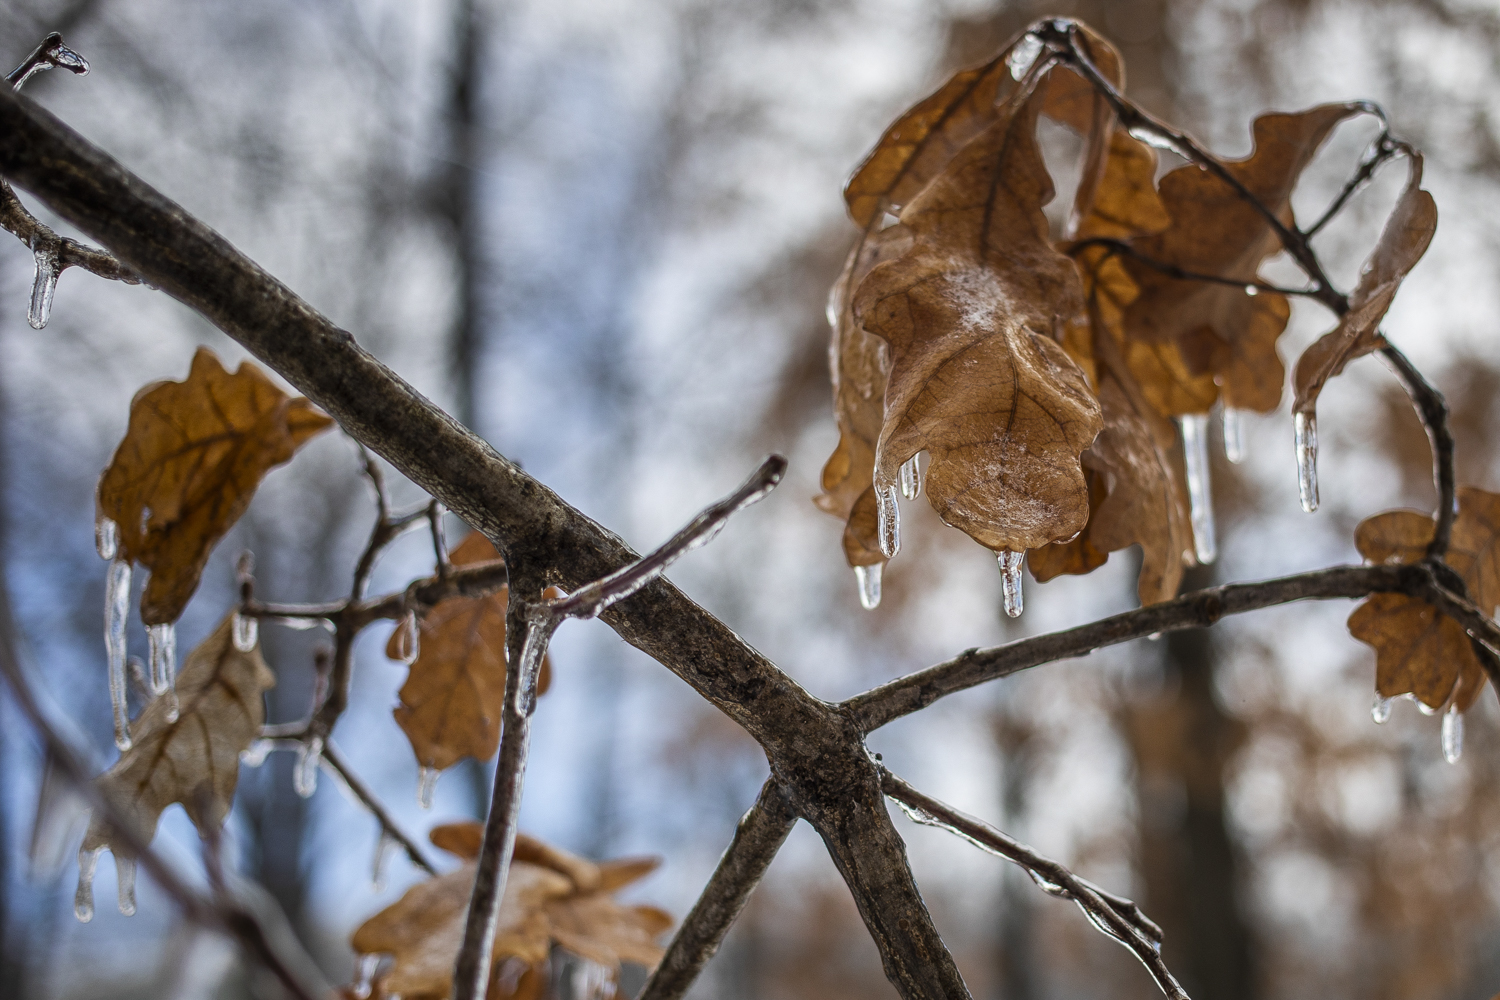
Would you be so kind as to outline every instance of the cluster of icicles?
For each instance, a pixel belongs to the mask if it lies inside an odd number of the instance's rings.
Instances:
[[[1443,758],[1450,764],[1457,764],[1462,755],[1464,738],[1464,719],[1455,699],[1443,713],[1440,742]],[[1378,724],[1385,724],[1391,717],[1394,699],[1377,695],[1371,709],[1372,720]],[[1430,716],[1438,712],[1413,696],[1409,694],[1401,696],[1415,701],[1422,714]]]

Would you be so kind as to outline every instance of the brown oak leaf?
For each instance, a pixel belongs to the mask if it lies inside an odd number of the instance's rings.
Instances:
[[[438,603],[419,623],[418,655],[399,693],[400,704],[394,709],[394,718],[408,737],[420,765],[442,771],[465,757],[486,761],[497,751],[506,680],[506,615],[509,588],[504,587],[485,597],[454,597]],[[498,560],[500,556],[482,533],[472,532],[449,556],[455,567]],[[400,660],[406,642],[404,626],[398,626],[387,643],[387,656]],[[537,690],[543,694],[550,684],[550,661],[544,659]]]
[[[1291,313],[1284,295],[1246,290],[1265,259],[1282,249],[1269,220],[1226,181],[1193,163],[1167,173],[1159,183],[1160,196],[1173,222],[1164,232],[1132,241],[1137,256],[1123,261],[1141,292],[1126,309],[1125,332],[1130,341],[1176,344],[1187,372],[1218,379],[1226,406],[1269,412],[1279,403],[1285,371],[1274,347]],[[1301,173],[1338,122],[1362,110],[1361,105],[1331,103],[1294,114],[1266,114],[1253,123],[1254,149],[1248,158],[1226,164],[1227,171],[1284,224],[1293,222],[1289,199]],[[1151,264],[1168,265],[1237,282],[1231,285],[1174,277]],[[1168,409],[1169,416],[1193,411],[1177,404]]]
[[[622,961],[654,966],[663,952],[654,940],[674,922],[665,912],[650,906],[627,907],[615,901],[611,894],[657,867],[657,859],[625,859],[597,864],[518,833],[493,950],[493,973],[488,995],[493,1000],[526,995],[527,974],[514,984],[506,982],[507,960],[524,967],[534,983],[554,943],[617,974]],[[398,995],[409,1000],[437,1000],[448,996],[452,985],[452,970],[460,945],[483,832],[481,824],[466,822],[436,827],[430,835],[434,844],[459,856],[465,862],[459,869],[417,884],[395,903],[361,925],[350,940],[356,952],[363,955],[389,954],[393,965],[373,984],[375,1000]]]
[[[118,557],[151,569],[140,604],[145,625],[174,623],[194,592],[212,548],[243,513],[265,473],[290,459],[302,444],[334,423],[304,398],[287,396],[248,360],[230,375],[208,348],[198,348],[184,382],[164,381],[145,386],[132,401],[127,432],[102,476],[97,491],[98,517],[111,519],[117,527]]]
[[[202,834],[221,826],[234,798],[240,755],[257,736],[264,721],[263,692],[275,685],[275,678],[262,659],[258,646],[248,653],[239,651],[232,642],[232,615],[189,654],[176,680],[175,693],[156,696],[131,724],[132,747],[98,780],[99,789],[133,825],[141,841],[151,841],[162,810],[179,802]],[[88,852],[107,846],[117,856],[131,853],[117,841],[109,825],[94,817],[82,846]]]
[[[1057,342],[1063,327],[1083,306],[1073,262],[1052,247],[1041,208],[1054,192],[1035,140],[1038,100],[1005,106],[989,129],[970,142],[945,170],[903,209],[900,223],[912,232],[912,245],[901,256],[874,267],[855,292],[854,315],[866,331],[886,341],[891,363],[874,474],[876,490],[893,490],[901,464],[925,449],[931,458],[925,484],[930,502],[944,520],[993,550],[1022,551],[1076,535],[1088,518],[1088,492],[1078,457],[1103,426],[1100,410],[1083,373]]]
[[[1298,361],[1294,375],[1295,413],[1314,415],[1317,399],[1328,379],[1338,375],[1348,362],[1378,350],[1384,343],[1377,330],[1406,275],[1423,256],[1434,235],[1437,223],[1437,208],[1430,193],[1420,188],[1424,164],[1420,153],[1410,155],[1408,184],[1392,213],[1350,299],[1349,309],[1336,328],[1306,349]]]

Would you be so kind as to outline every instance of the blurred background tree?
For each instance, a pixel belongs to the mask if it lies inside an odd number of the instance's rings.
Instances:
[[[1500,211],[1500,13],[1486,0],[1016,0],[663,0],[199,2],[14,0],[0,10],[4,57],[16,63],[47,30],[60,30],[94,65],[86,81],[37,79],[30,94],[229,237],[434,399],[637,548],[657,542],[771,447],[793,459],[788,484],[672,577],[820,696],[836,698],[963,649],[1078,623],[1131,606],[1129,552],[1093,576],[1031,587],[1024,619],[1004,619],[993,563],[919,507],[877,612],[860,611],[833,521],[806,502],[832,441],[822,303],[853,234],[838,197],[842,181],[892,116],[958,66],[982,59],[1042,14],[1081,16],[1122,48],[1132,96],[1230,156],[1248,152],[1250,118],[1262,110],[1369,97],[1427,157],[1428,183],[1444,213],[1437,238],[1385,325],[1453,404],[1460,482],[1496,489]],[[1437,726],[1404,704],[1382,730],[1369,723],[1373,655],[1346,635],[1342,605],[1279,608],[1155,643],[1137,643],[968,693],[880,731],[872,742],[898,772],[1138,901],[1166,927],[1168,958],[1194,997],[1486,998],[1500,986],[1500,836],[1495,699],[1471,713],[1466,757],[1451,768],[1439,756]],[[104,568],[91,547],[93,488],[140,384],[182,374],[195,343],[235,359],[240,349],[167,297],[67,275],[45,332],[24,325],[30,257],[14,240],[0,249],[5,575],[28,651],[52,692],[102,748],[110,731],[99,624]],[[539,713],[523,828],[583,854],[660,853],[668,863],[634,892],[683,914],[765,775],[755,743],[597,622],[559,635],[554,688]],[[28,850],[46,762],[12,705],[0,700],[0,982],[7,997],[259,996],[230,946],[178,926],[171,907],[144,884],[139,916],[76,924],[68,912],[73,871]],[[1297,509],[1288,413],[1248,421],[1249,462],[1214,465],[1221,559],[1188,586],[1354,561],[1353,524],[1386,506],[1433,506],[1426,440],[1398,385],[1369,359],[1323,396],[1323,508],[1312,518]],[[935,830],[902,826],[933,913],[978,997],[1150,997],[1156,989],[1130,958],[1008,867]],[[349,975],[348,931],[418,877],[399,859],[383,889],[369,884],[376,827],[328,786],[305,802],[293,793],[286,754],[246,772],[228,836],[235,867],[264,887],[332,978]],[[893,997],[853,906],[817,838],[799,828],[693,995],[736,1000]],[[214,561],[181,627],[185,649],[205,633],[231,598],[233,553],[255,549],[261,594],[310,601],[338,595],[373,514],[351,442],[330,435],[269,481]],[[430,814],[416,806],[416,764],[388,713],[403,674],[374,635],[361,643],[354,701],[339,740],[411,831],[479,812],[488,778],[483,765],[444,778]],[[1402,181],[1391,171],[1319,238],[1336,279],[1349,286]],[[319,635],[266,628],[274,722],[305,713]],[[1324,204],[1374,130],[1358,124],[1339,133],[1307,175],[1297,205]],[[431,550],[415,537],[391,551],[375,585],[394,587],[431,568]],[[174,808],[159,841],[192,869],[197,835]],[[1288,351],[1321,333],[1325,314],[1297,306]]]

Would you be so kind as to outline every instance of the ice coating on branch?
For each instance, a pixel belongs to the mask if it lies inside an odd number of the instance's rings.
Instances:
[[[178,706],[175,688],[175,665],[176,647],[175,626],[170,623],[148,626],[150,677],[153,693],[168,698],[167,722],[175,722],[178,717]]]
[[[1317,474],[1317,438],[1316,419],[1315,414],[1298,412],[1294,418],[1296,460],[1297,460],[1300,502],[1303,510],[1308,513],[1316,511],[1319,505]]]
[[[113,520],[102,515],[96,522],[96,549],[103,560],[114,560],[118,547],[118,526]]]
[[[379,964],[380,956],[376,954],[364,954],[357,957],[355,967],[354,981],[351,987],[351,994],[358,1000],[366,1000],[371,994],[373,979]]]
[[[1464,723],[1463,716],[1455,703],[1443,716],[1441,728],[1441,749],[1445,761],[1450,764],[1457,764],[1462,755],[1464,735]]]
[[[253,651],[258,641],[258,620],[255,616],[243,615],[236,613],[232,625],[232,639],[235,649],[244,654]]]
[[[91,850],[80,849],[78,855],[79,873],[74,903],[74,911],[76,919],[84,924],[91,921],[94,915],[94,906],[92,884],[99,856],[103,847]]]
[[[109,686],[115,723],[115,744],[122,752],[129,749],[131,744],[128,728],[128,707],[126,701],[125,672],[126,644],[126,623],[131,577],[131,563],[117,557],[111,563],[107,572],[105,603],[105,625],[104,632],[108,665]]]
[[[571,977],[572,996],[578,1000],[610,1000],[616,995],[616,985],[613,970],[598,963],[581,959],[573,969]]]
[[[120,913],[125,916],[133,916],[136,911],[136,878],[137,864],[134,858],[126,857],[116,852],[112,852],[117,872],[117,904]]]
[[[298,754],[293,773],[293,786],[297,794],[304,799],[311,798],[316,791],[318,770],[324,743],[323,737],[312,737],[298,746]]]
[[[60,270],[59,258],[55,250],[34,249],[35,273],[33,288],[28,311],[28,323],[33,329],[40,330],[47,325],[52,309],[56,286]]]
[[[382,828],[381,835],[375,850],[372,865],[372,888],[377,893],[382,892],[386,884],[386,875],[389,858],[399,844],[389,832]]]
[[[867,566],[858,566],[854,567],[858,588],[860,601],[863,608],[873,611],[880,603],[882,594],[881,589],[883,569],[883,564],[878,563]]]
[[[1242,464],[1246,457],[1243,421],[1244,410],[1226,406],[1222,412],[1222,421],[1224,452],[1228,461],[1234,464]]]
[[[877,510],[879,544],[882,554],[888,559],[892,558],[898,553],[900,546],[900,528],[896,486],[882,487],[876,485],[875,490]]]
[[[920,495],[923,483],[923,475],[918,455],[914,455],[900,467],[900,488],[902,496],[909,500],[916,500]]]
[[[1178,419],[1183,439],[1191,522],[1196,556],[1200,564],[1210,564],[1216,559],[1217,553],[1209,465],[1207,433],[1208,414],[1186,414]]]
[[[1132,126],[1128,131],[1131,137],[1148,145],[1155,148],[1173,151],[1187,158],[1175,141],[1153,128],[1146,126]]]
[[[440,772],[435,768],[423,766],[419,770],[417,793],[418,803],[422,809],[432,809],[436,785]]]
[[[408,665],[413,664],[419,656],[420,650],[419,628],[415,611],[408,611],[398,627],[397,646],[401,661]]]
[[[1003,603],[1006,614],[1013,618],[1019,617],[1023,611],[1022,569],[1026,553],[1007,550],[998,554],[998,560],[1002,576]]]
[[[268,755],[277,746],[273,740],[263,739],[255,739],[240,755],[240,761],[242,765],[250,767],[261,767]]]
[[[1005,59],[1012,78],[1019,81],[1026,75],[1043,51],[1044,44],[1039,36],[1028,32],[1012,49]]]
[[[1372,704],[1371,713],[1373,721],[1377,724],[1385,724],[1391,716],[1392,710],[1392,699],[1381,696],[1377,694]]]

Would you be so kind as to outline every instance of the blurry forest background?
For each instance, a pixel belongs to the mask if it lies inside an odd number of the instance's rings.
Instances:
[[[132,0],[10,0],[0,8],[0,57],[13,65],[52,29],[92,61],[91,76],[41,75],[27,92],[246,251],[510,457],[640,550],[654,545],[774,448],[792,459],[787,483],[670,575],[817,695],[836,699],[965,649],[1080,623],[1132,605],[1130,552],[1090,576],[1029,585],[1024,618],[1004,619],[993,558],[916,506],[879,610],[863,612],[839,547],[840,524],[808,502],[833,441],[822,303],[855,231],[842,212],[841,184],[895,113],[1042,14],[1080,15],[1122,48],[1134,97],[1228,156],[1246,154],[1253,115],[1360,97],[1383,103],[1398,135],[1422,148],[1441,219],[1437,237],[1384,326],[1454,405],[1460,482],[1500,490],[1500,9],[1493,0],[458,0]],[[1500,982],[1500,715],[1490,695],[1470,715],[1467,753],[1456,767],[1442,762],[1437,724],[1404,701],[1384,728],[1370,722],[1374,655],[1347,635],[1345,603],[1281,608],[1043,668],[945,701],[871,738],[894,771],[1137,901],[1166,928],[1168,961],[1195,998],[1489,998]],[[140,385],[184,376],[195,344],[208,344],[230,363],[244,352],[169,297],[69,272],[44,332],[26,326],[31,254],[0,238],[0,377],[3,562],[27,657],[106,762],[111,723],[100,628],[105,568],[92,547],[93,491]],[[674,678],[594,622],[563,628],[553,648],[554,684],[539,709],[521,828],[588,856],[659,853],[667,863],[632,895],[685,914],[766,773],[756,745]],[[23,717],[0,700],[0,994],[11,998],[267,996],[226,942],[188,930],[148,881],[133,919],[113,912],[113,865],[100,866],[98,917],[84,926],[71,916],[75,842],[30,841],[45,762]],[[1353,525],[1378,509],[1434,504],[1426,440],[1396,380],[1372,357],[1330,387],[1321,404],[1323,509],[1310,518],[1297,508],[1290,414],[1247,418],[1248,462],[1213,461],[1221,557],[1188,584],[1258,578],[1354,561]],[[901,818],[921,887],[977,998],[1148,998],[1156,989],[1130,956],[1000,860]],[[287,753],[244,771],[226,842],[235,869],[263,887],[331,978],[348,981],[348,932],[420,877],[398,856],[382,889],[371,884],[377,825],[326,779],[307,801],[293,793]],[[822,843],[801,826],[692,996],[725,1000],[849,1000],[895,996]],[[265,600],[338,598],[374,514],[352,442],[329,434],[273,476],[215,557],[178,633],[190,649],[233,601],[233,554],[251,547]],[[478,813],[488,789],[483,765],[445,773],[432,811],[418,809],[415,759],[389,713],[404,675],[375,628],[359,646],[353,705],[335,737],[410,832]],[[1395,166],[1318,239],[1342,287],[1350,288],[1406,173]],[[262,641],[277,676],[270,722],[306,713],[319,634],[265,626]],[[1341,129],[1308,174],[1295,205],[1307,216],[1326,204],[1376,131],[1368,118]],[[418,533],[397,544],[377,570],[377,593],[431,570],[431,545]],[[184,870],[199,872],[197,834],[174,807],[157,842]],[[1332,320],[1298,301],[1283,356],[1293,356]]]

